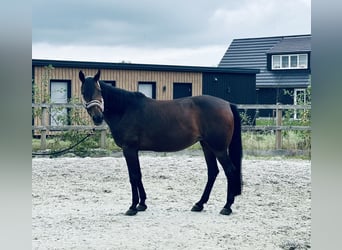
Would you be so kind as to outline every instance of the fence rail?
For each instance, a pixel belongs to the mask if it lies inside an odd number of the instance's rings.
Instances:
[[[275,144],[276,149],[282,149],[282,131],[298,130],[303,131],[311,131],[311,126],[293,126],[289,125],[285,126],[282,125],[283,117],[283,110],[310,110],[312,105],[293,105],[273,104],[269,105],[259,104],[239,104],[237,106],[239,110],[261,110],[263,109],[276,110],[276,125],[263,126],[257,125],[253,126],[249,125],[242,125],[242,131],[275,131]],[[100,147],[105,148],[106,139],[106,135],[109,130],[107,125],[96,126],[86,125],[71,125],[53,126],[46,124],[49,109],[54,107],[65,108],[74,108],[79,109],[85,106],[82,104],[71,104],[49,103],[42,104],[32,103],[32,108],[41,108],[42,110],[40,120],[41,118],[42,124],[40,125],[32,125],[32,131],[39,131],[41,140],[41,149],[45,150],[47,147],[46,139],[49,131],[69,131],[73,130],[80,131],[84,131],[93,130],[101,132],[100,143]]]

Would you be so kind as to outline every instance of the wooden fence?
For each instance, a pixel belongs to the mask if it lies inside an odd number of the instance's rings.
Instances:
[[[40,145],[42,150],[45,150],[47,147],[47,136],[50,131],[68,131],[72,130],[77,131],[89,131],[91,130],[100,131],[101,134],[99,143],[101,148],[106,148],[106,137],[109,130],[108,126],[105,124],[100,126],[88,125],[74,125],[52,126],[45,122],[49,120],[48,118],[49,114],[49,110],[54,107],[67,108],[72,108],[79,109],[85,107],[81,104],[54,104],[32,104],[32,108],[41,108],[41,125],[32,125],[32,132],[38,131],[40,135]],[[278,104],[270,105],[250,104],[247,105],[237,105],[240,111],[248,112],[246,110],[263,110],[261,109],[275,110],[276,115],[275,119],[277,124],[273,125],[262,126],[250,125],[242,125],[242,131],[275,131],[275,149],[282,149],[282,131],[297,130],[307,131],[311,131],[311,126],[283,126],[283,111],[288,110],[310,110],[312,106],[308,105],[288,105]]]

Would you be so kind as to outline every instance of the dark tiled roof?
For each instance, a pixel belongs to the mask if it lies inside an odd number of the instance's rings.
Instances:
[[[236,68],[236,67],[260,69],[260,73],[256,75],[256,83],[257,87],[303,87],[308,85],[311,69],[303,70],[283,70],[275,71],[269,70],[267,60],[270,54],[305,53],[311,53],[311,34],[307,35],[282,36],[270,37],[248,38],[234,39],[219,63],[219,67]]]
[[[270,49],[267,53],[271,54],[280,53],[284,53],[305,52],[311,52],[311,36],[300,36],[298,37],[284,37],[280,42]]]
[[[86,68],[103,69],[129,70],[135,70],[156,71],[179,72],[187,72],[210,73],[226,73],[249,74],[255,74],[259,73],[259,69],[247,68],[231,68],[213,67],[191,66],[166,65],[148,64],[121,63],[96,62],[76,61],[53,60],[39,59],[32,59],[32,66],[37,66],[39,67],[51,65],[54,67]]]

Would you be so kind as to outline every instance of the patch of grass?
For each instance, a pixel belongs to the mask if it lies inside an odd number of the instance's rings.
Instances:
[[[275,126],[276,124],[276,120],[271,118],[260,118],[256,119],[256,125],[259,126]]]
[[[187,149],[191,150],[202,150],[202,148],[199,142],[198,142],[194,144]]]
[[[259,132],[261,131],[253,131],[249,132],[243,132],[242,135],[243,150],[252,152],[259,151],[271,151],[275,149],[275,133],[272,131]],[[101,154],[110,155],[111,153],[121,151],[121,148],[116,145],[110,134],[108,134],[106,140],[106,149],[100,149],[99,136],[92,136],[80,145],[72,150],[77,156],[87,156],[91,155],[91,152],[101,150]],[[302,131],[283,131],[283,150],[297,151],[298,150],[305,150],[310,151],[310,137],[304,136],[303,135]],[[47,138],[47,148],[54,151],[62,150],[76,143],[75,140],[69,141],[71,140],[62,139],[57,137],[53,138]],[[32,151],[35,152],[40,150],[40,139],[32,139]],[[196,143],[187,149],[189,150],[195,151],[202,149],[200,143]]]
[[[47,146],[48,149],[57,148],[57,149],[61,149],[69,147],[71,144],[71,142],[69,141],[58,141],[58,140],[54,138],[51,138],[46,140]],[[41,145],[41,143],[40,139],[32,139],[32,151],[37,151],[41,149],[40,143]],[[56,146],[57,142],[60,145]]]
[[[275,135],[272,133],[263,133],[263,134],[252,132],[243,132],[242,135],[243,150],[267,150],[274,149],[275,145]]]
[[[275,149],[275,133],[271,131],[269,132],[243,132],[242,134],[243,148],[249,150],[271,150]],[[287,150],[309,150],[311,145],[308,137],[304,137],[302,131],[283,131],[283,145],[282,149]]]

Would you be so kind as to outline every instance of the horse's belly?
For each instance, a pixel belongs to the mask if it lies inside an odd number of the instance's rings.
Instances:
[[[144,150],[149,150],[159,152],[173,152],[182,150],[192,145],[198,141],[200,140],[200,136],[195,135],[192,133],[180,133],[167,132],[157,135],[155,134],[149,137],[143,138],[141,140],[141,149]]]

